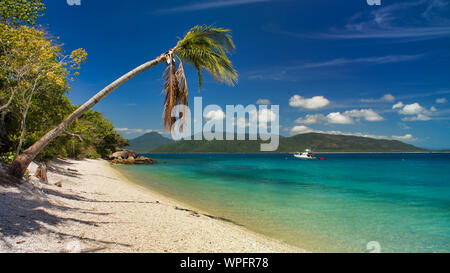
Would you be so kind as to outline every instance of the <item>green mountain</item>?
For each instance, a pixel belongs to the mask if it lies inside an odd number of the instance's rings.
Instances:
[[[134,139],[129,140],[130,145],[127,149],[142,153],[144,152],[148,152],[154,148],[159,146],[173,142],[171,139],[164,137],[160,134],[156,132],[152,132],[143,135]]]
[[[419,148],[409,144],[394,140],[385,140],[354,136],[321,134],[317,133],[309,133],[307,134],[302,134],[290,137],[280,137],[280,142],[279,149],[275,152],[292,152],[303,151],[306,149],[311,149],[315,152],[426,152],[427,150]],[[224,153],[255,153],[260,152],[260,145],[263,141],[217,141],[219,140],[208,141],[204,140],[200,141],[193,141],[183,140],[163,145],[155,148],[150,152],[161,153],[207,153],[211,152]]]

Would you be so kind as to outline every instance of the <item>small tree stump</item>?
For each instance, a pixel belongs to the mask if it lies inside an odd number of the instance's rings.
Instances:
[[[44,163],[40,163],[39,166],[36,171],[35,176],[46,183],[48,183],[47,170],[47,168],[45,164]]]

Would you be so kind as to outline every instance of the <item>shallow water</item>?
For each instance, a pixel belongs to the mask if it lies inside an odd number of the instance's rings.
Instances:
[[[450,154],[325,154],[317,156],[326,157],[326,161],[301,161],[287,154],[238,155],[216,154],[150,154],[159,164],[151,166],[118,166],[119,171],[137,183],[175,199],[182,201],[216,216],[227,218],[250,229],[312,251],[329,252],[368,252],[368,242],[376,241],[382,252],[450,252]]]

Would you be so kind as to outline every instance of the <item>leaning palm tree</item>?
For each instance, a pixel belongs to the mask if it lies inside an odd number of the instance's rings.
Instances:
[[[120,86],[135,76],[155,66],[164,62],[166,63],[166,69],[164,73],[164,89],[165,95],[163,119],[165,129],[169,130],[175,121],[171,116],[171,111],[175,105],[188,105],[188,90],[183,63],[190,64],[195,68],[198,73],[200,89],[202,85],[202,69],[210,72],[214,79],[221,83],[224,82],[233,86],[237,81],[237,73],[228,57],[235,47],[230,34],[230,30],[211,26],[195,26],[170,50],[156,58],[132,70],[116,80],[99,92],[76,110],[71,115],[55,128],[48,132],[39,140],[21,154],[15,158],[9,167],[10,174],[18,178],[22,178],[29,165],[34,159],[51,141],[64,132],[69,125],[104,98]]]

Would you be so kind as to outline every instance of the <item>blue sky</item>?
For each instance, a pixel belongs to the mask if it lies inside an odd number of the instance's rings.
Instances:
[[[365,135],[374,137],[398,139],[418,146],[430,148],[450,148],[450,2],[442,0],[381,1],[381,6],[369,6],[365,0],[334,1],[252,0],[118,1],[81,0],[81,6],[69,6],[65,0],[44,1],[47,6],[46,16],[38,21],[55,36],[60,36],[67,52],[80,47],[85,48],[89,56],[69,95],[74,103],[81,104],[116,78],[142,63],[155,57],[171,48],[190,27],[200,24],[212,24],[231,29],[237,48],[231,58],[240,75],[238,85],[234,87],[218,84],[208,77],[200,94],[195,73],[189,68],[187,75],[189,83],[191,100],[196,96],[202,96],[204,104],[217,104],[224,108],[226,104],[254,104],[261,99],[280,106],[281,135],[289,135],[312,131]],[[162,75],[164,66],[151,69],[122,86],[96,106],[125,136],[131,138],[152,130],[162,131]]]

